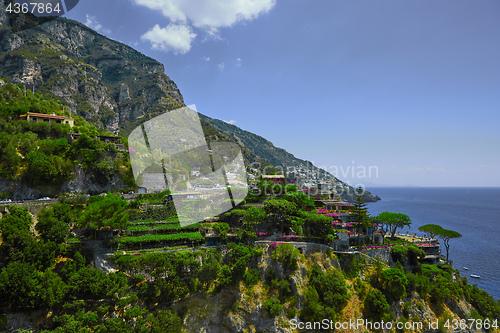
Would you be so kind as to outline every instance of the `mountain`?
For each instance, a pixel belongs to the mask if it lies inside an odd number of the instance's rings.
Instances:
[[[175,83],[164,72],[164,65],[122,43],[108,39],[82,24],[63,18],[56,18],[30,29],[14,32],[10,25],[8,17],[0,14],[0,76],[8,82],[19,84],[56,100],[69,111],[77,114],[99,128],[126,137],[131,130],[145,121],[158,115],[185,105],[182,95]],[[286,175],[307,184],[325,183],[334,184],[345,200],[354,200],[354,189],[323,170],[318,169],[309,162],[297,158],[263,138],[222,121],[202,116],[202,125],[208,141],[234,141],[241,146],[246,163],[256,162],[262,167],[270,164],[276,166],[294,169]],[[0,13],[5,13],[5,3],[0,1]],[[374,197],[367,193],[367,201],[375,201]]]
[[[116,134],[120,131],[133,129],[144,118],[183,106],[184,102],[177,86],[164,72],[164,66],[158,62],[123,44],[109,39],[75,21],[59,18],[34,28],[15,33],[6,24],[5,18],[0,17],[0,76],[55,98],[69,109],[105,129]],[[3,5],[0,1],[0,12],[4,12]]]
[[[221,132],[225,134],[240,145],[248,148],[250,152],[268,161],[272,165],[282,169],[288,179],[293,179],[298,183],[314,185],[320,183],[334,184],[333,187],[345,201],[355,201],[355,191],[353,187],[340,180],[328,172],[313,165],[312,162],[300,159],[283,149],[275,146],[268,140],[260,136],[242,129],[226,122],[201,115],[201,119],[204,120]],[[366,192],[365,197],[367,201],[372,202],[380,199]]]
[[[201,119],[205,120],[217,129],[233,138],[237,142],[247,147],[251,147],[252,152],[268,160],[272,165],[281,166],[287,166],[302,165],[306,166],[309,162],[297,158],[285,150],[274,146],[270,141],[262,137],[247,131],[243,130],[236,126],[220,120],[210,118],[206,116],[202,116]]]

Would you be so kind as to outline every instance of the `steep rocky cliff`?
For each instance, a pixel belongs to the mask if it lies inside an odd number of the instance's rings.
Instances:
[[[8,82],[16,83],[58,100],[68,110],[81,116],[102,129],[125,136],[139,124],[164,112],[184,106],[183,98],[175,83],[164,72],[164,66],[155,60],[142,54],[128,46],[105,37],[77,22],[62,18],[56,18],[32,28],[15,32],[8,24],[13,20],[5,15],[5,2],[0,2],[0,33],[0,76]],[[320,182],[335,182],[344,199],[352,201],[354,190],[330,174],[319,170],[309,162],[297,158],[283,149],[276,147],[266,139],[215,119],[203,116],[202,123],[208,141],[233,141],[238,143],[242,149],[246,162],[258,162],[262,167],[269,164],[278,166],[298,168],[296,177],[312,184]],[[368,194],[367,201],[375,201],[374,197]]]
[[[120,130],[132,129],[142,117],[151,117],[158,113],[184,106],[183,99],[175,83],[165,74],[163,65],[125,45],[111,40],[77,22],[58,18],[34,28],[15,33],[6,25],[6,19],[4,14],[0,19],[1,26],[0,35],[0,76],[40,92],[53,96],[69,109],[105,129],[117,134]],[[0,8],[0,12],[4,12],[4,8]]]

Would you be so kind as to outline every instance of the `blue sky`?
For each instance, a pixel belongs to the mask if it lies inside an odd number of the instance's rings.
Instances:
[[[500,186],[500,2],[496,0],[342,0],[84,0],[66,16],[87,25],[112,39],[120,41],[163,63],[167,74],[176,82],[187,104],[196,104],[198,111],[211,117],[232,122],[244,129],[260,135],[297,156],[311,161],[354,185],[481,186]]]

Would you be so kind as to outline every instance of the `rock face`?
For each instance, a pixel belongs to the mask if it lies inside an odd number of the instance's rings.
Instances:
[[[0,77],[15,83],[24,85],[29,90],[34,90],[57,100],[67,109],[81,116],[99,127],[116,134],[126,135],[137,126],[147,120],[167,111],[184,106],[183,98],[175,83],[164,72],[164,66],[155,60],[142,54],[128,46],[105,37],[77,22],[63,18],[56,18],[36,27],[14,33],[9,26],[9,19],[5,14],[5,3],[0,0]],[[341,196],[344,200],[353,201],[353,189],[327,172],[321,171],[310,162],[299,159],[283,149],[276,147],[266,139],[219,120],[202,117],[202,126],[208,141],[232,141],[240,144],[246,163],[257,163],[262,167],[269,164],[277,166],[298,168],[300,174],[314,173],[322,175],[310,177],[304,181],[311,184],[335,182],[343,192]],[[76,190],[82,186],[74,182],[66,184],[67,190]],[[367,201],[376,201],[370,194],[366,194]]]
[[[124,188],[126,187],[122,179],[115,174],[109,183],[104,185],[100,185],[92,179],[92,175],[84,172],[80,167],[76,166],[74,172],[74,177],[70,180],[64,183],[61,188],[61,191],[64,192],[74,193],[87,192],[91,194],[98,194],[116,189]]]
[[[20,200],[38,198],[42,197],[42,192],[38,190],[32,188],[20,182],[12,181],[7,180],[3,178],[0,178],[0,193],[5,192],[12,193],[11,200]]]
[[[117,189],[121,189],[126,187],[122,179],[116,174],[112,178],[109,182],[103,185],[100,184],[93,179],[92,175],[83,171],[79,166],[75,166],[72,179],[67,181],[59,188],[44,187],[40,189],[38,188],[33,188],[19,181],[13,180],[7,180],[1,177],[0,178],[0,193],[7,192],[11,193],[10,199],[15,200],[36,199],[45,196],[51,196],[55,195],[59,192],[77,193],[84,192],[95,195]]]
[[[0,30],[0,77],[9,78],[13,82],[52,96],[59,100],[66,108],[99,126],[116,134],[120,131],[137,125],[139,119],[183,106],[184,101],[175,83],[165,74],[163,65],[125,45],[108,39],[80,23],[62,18],[58,18],[34,28],[14,34],[7,26],[5,14],[0,14],[0,22],[4,28]]]

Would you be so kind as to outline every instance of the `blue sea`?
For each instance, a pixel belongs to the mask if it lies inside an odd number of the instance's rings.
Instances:
[[[367,189],[374,195],[378,195],[382,200],[375,203],[366,203],[371,217],[384,211],[406,213],[412,220],[412,226],[401,231],[422,234],[417,227],[427,224],[437,224],[447,229],[458,231],[463,237],[450,240],[450,258],[453,262],[454,268],[459,270],[461,275],[467,277],[470,284],[476,284],[480,288],[485,290],[497,300],[500,299],[500,188],[437,188],[403,187],[395,188],[375,187]],[[471,274],[480,275],[479,279],[470,277]],[[441,249],[443,254],[446,255],[446,250],[442,244]]]

